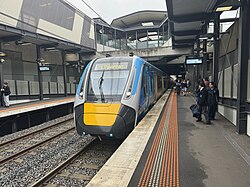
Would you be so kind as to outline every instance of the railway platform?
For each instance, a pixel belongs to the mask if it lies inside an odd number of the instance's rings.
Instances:
[[[16,132],[22,129],[28,128],[44,122],[53,119],[66,115],[73,112],[74,96],[70,96],[64,97],[42,100],[43,101],[36,101],[11,105],[10,107],[6,108],[0,107],[0,136],[11,133]]]
[[[123,186],[221,186],[236,186],[247,187],[250,183],[249,172],[250,174],[250,139],[245,135],[239,135],[235,133],[235,126],[218,113],[215,120],[213,120],[211,125],[207,125],[202,122],[197,122],[192,116],[189,106],[195,102],[193,96],[178,96],[174,93],[167,92],[163,96],[148,113],[112,156],[90,182],[87,187],[102,186],[108,187]]]

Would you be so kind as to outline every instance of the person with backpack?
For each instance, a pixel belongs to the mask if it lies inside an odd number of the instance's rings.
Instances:
[[[200,122],[202,119],[202,113],[205,116],[206,124],[211,124],[209,117],[208,110],[208,89],[206,89],[205,84],[204,82],[201,82],[199,87],[198,102],[197,102],[200,114],[198,117],[199,118],[195,121]]]
[[[209,116],[210,120],[214,120],[215,118],[215,116],[216,112],[219,99],[219,91],[215,86],[214,82],[210,82],[209,84],[209,88],[208,92],[209,98],[208,96],[209,100]]]
[[[7,82],[4,82],[3,87],[1,90],[1,91],[3,94],[4,101],[5,107],[9,107],[10,106],[9,99],[9,95],[11,94],[10,89]]]

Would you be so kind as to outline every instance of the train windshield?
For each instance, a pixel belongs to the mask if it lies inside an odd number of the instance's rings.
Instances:
[[[96,102],[100,102],[105,103],[109,102],[120,101],[124,91],[126,85],[130,70],[132,62],[125,61],[110,61],[112,62],[104,61],[96,61],[93,66],[91,70],[90,77],[88,84],[88,88],[87,101]]]

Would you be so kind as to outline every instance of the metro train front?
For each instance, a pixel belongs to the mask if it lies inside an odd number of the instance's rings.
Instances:
[[[123,138],[127,136],[132,130],[136,124],[139,101],[136,97],[138,90],[137,88],[139,83],[138,76],[136,78],[136,70],[134,66],[135,61],[140,64],[144,63],[141,58],[133,56],[135,57],[111,57],[92,60],[85,69],[79,83],[76,95],[74,107],[74,115],[76,128],[78,135],[85,135],[89,134],[91,135]],[[141,71],[141,67],[137,67],[137,71]]]

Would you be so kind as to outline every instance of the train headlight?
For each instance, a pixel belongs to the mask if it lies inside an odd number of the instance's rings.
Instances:
[[[126,94],[126,98],[129,98],[131,95],[132,94],[131,91],[128,91]]]
[[[83,99],[83,94],[84,96],[83,92],[80,92],[79,97],[81,99]]]

